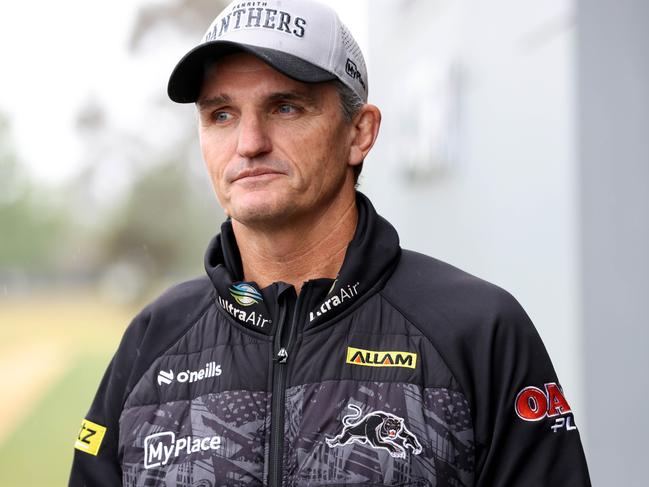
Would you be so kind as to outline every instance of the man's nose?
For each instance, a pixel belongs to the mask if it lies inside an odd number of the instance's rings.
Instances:
[[[271,142],[266,125],[262,117],[256,114],[243,114],[239,123],[239,129],[237,149],[238,154],[242,157],[251,158],[270,152],[272,148]]]

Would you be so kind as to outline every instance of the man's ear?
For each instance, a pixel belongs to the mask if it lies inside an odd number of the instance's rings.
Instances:
[[[356,115],[352,121],[353,131],[353,138],[351,143],[348,162],[350,166],[356,166],[362,163],[375,142],[378,135],[381,119],[381,112],[376,106],[369,104],[365,104]]]

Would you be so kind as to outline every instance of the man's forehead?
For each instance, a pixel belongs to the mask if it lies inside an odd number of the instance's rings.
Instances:
[[[275,72],[281,74],[275,69],[256,56],[252,54],[240,51],[222,56],[218,59],[211,62],[207,67],[206,72],[206,77],[220,70],[225,70],[233,72],[250,72],[262,70]]]
[[[251,98],[259,96],[271,96],[275,94],[291,94],[305,98],[314,99],[318,97],[320,83],[304,83],[288,77],[267,64],[262,60],[251,54],[239,52],[230,54],[212,62],[206,69],[198,104],[201,105],[203,101],[217,97],[236,98],[240,97]]]

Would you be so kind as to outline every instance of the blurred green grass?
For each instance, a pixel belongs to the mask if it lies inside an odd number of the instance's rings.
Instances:
[[[66,485],[73,451],[73,445],[79,429],[80,423],[88,408],[92,394],[88,391],[94,391],[110,357],[86,355],[79,358],[59,382],[53,385],[40,401],[34,410],[10,436],[0,450],[0,485],[7,487],[37,487]]]
[[[28,414],[15,424],[10,425],[12,431],[0,444],[0,487],[57,487],[67,485],[74,444],[81,422],[87,411],[104,372],[127,324],[135,313],[136,308],[121,308],[102,301],[91,294],[63,294],[59,295],[0,300],[0,353],[16,350],[38,341],[55,344],[63,349],[67,358],[65,371],[39,391],[35,403],[27,406]],[[38,357],[26,357],[27,360],[38,360]],[[54,365],[43,363],[42,368]],[[21,373],[18,365],[15,373]]]

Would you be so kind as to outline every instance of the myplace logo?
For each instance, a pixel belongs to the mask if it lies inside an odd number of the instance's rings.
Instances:
[[[160,370],[157,377],[157,381],[159,386],[171,384],[174,380],[180,383],[184,383],[188,382],[190,383],[214,377],[220,376],[222,372],[221,365],[214,362],[210,362],[198,371],[185,370],[180,372],[176,375],[172,369],[167,370]]]
[[[172,460],[181,456],[213,450],[218,450],[221,445],[221,438],[218,436],[212,436],[200,438],[189,436],[177,439],[175,433],[166,431],[147,436],[144,440],[144,468],[147,469],[166,465]]]
[[[362,75],[357,66],[352,60],[348,58],[346,62],[345,70],[348,75],[352,78],[359,81],[361,85],[365,88],[365,84]]]

